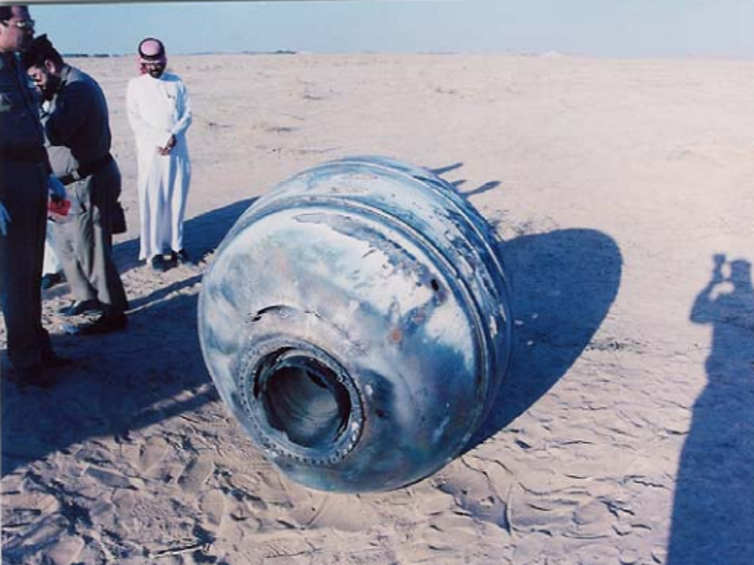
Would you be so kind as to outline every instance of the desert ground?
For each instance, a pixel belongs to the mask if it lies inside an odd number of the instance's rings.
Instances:
[[[133,57],[70,59],[100,82],[108,98],[129,230],[116,238],[114,253],[131,301],[129,330],[99,337],[67,335],[56,310],[70,300],[66,284],[44,292],[44,322],[59,353],[76,361],[53,389],[21,388],[7,378],[8,362],[2,364],[2,547],[4,563],[23,565],[333,564],[748,565],[754,562],[754,292],[750,279],[754,250],[754,62],[713,60],[618,60],[549,56],[280,54],[175,56],[168,63],[187,83],[195,116],[189,135],[193,174],[186,227],[187,248],[199,262],[156,274],[139,261],[135,147],[124,110],[126,83],[137,71]],[[515,331],[512,362],[492,411],[470,448],[433,476],[397,491],[345,495],[308,490],[288,480],[267,462],[217,396],[198,345],[196,307],[203,274],[223,236],[252,201],[283,180],[321,162],[351,155],[386,155],[440,172],[483,214],[503,241],[498,250],[510,279]],[[714,277],[715,255],[720,257],[722,280]]]

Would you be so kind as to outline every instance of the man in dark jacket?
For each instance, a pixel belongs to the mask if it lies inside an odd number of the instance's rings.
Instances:
[[[44,146],[44,138],[37,110],[37,101],[34,91],[29,87],[23,66],[17,54],[28,47],[33,38],[34,24],[25,5],[0,6],[0,257],[0,297],[7,334],[8,356],[18,379],[21,383],[48,386],[55,381],[49,369],[64,365],[67,361],[56,356],[51,349],[49,334],[42,325],[41,312],[41,282],[47,211],[48,190],[55,181],[49,174],[49,165]]]
[[[127,326],[126,310],[128,305],[122,281],[112,258],[112,227],[121,188],[120,170],[110,153],[111,141],[108,108],[104,94],[95,80],[83,72],[67,64],[46,36],[36,37],[23,57],[29,77],[33,80],[44,98],[42,117],[53,171],[66,187],[71,204],[69,221],[58,223],[54,228],[61,261],[75,300],[62,314],[72,316],[91,313],[100,313],[93,322],[79,326],[79,334],[98,334],[122,329]]]

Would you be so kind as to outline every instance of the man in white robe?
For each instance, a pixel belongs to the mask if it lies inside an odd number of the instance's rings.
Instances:
[[[166,72],[167,60],[164,45],[158,39],[148,38],[140,42],[138,51],[142,75],[129,81],[126,100],[128,118],[136,138],[138,161],[138,183],[141,225],[140,246],[140,260],[146,260],[153,269],[163,271],[178,262],[191,262],[183,243],[183,225],[191,172],[190,161],[186,139],[186,132],[191,123],[192,117],[189,99],[184,83],[177,75]]]

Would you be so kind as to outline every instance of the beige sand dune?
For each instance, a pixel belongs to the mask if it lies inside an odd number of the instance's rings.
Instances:
[[[20,388],[2,379],[2,479],[3,559],[8,564],[419,564],[750,564],[754,544],[754,297],[741,269],[702,311],[695,302],[711,278],[714,254],[754,261],[754,65],[748,62],[603,60],[562,57],[435,55],[226,55],[171,58],[171,65],[187,82],[195,115],[189,138],[194,170],[187,222],[187,245],[200,264],[154,274],[138,262],[135,152],[124,110],[125,87],[136,68],[132,58],[72,60],[101,81],[110,102],[116,155],[123,173],[129,232],[117,237],[115,253],[133,306],[129,331],[95,338],[65,335],[55,311],[68,300],[66,287],[56,287],[44,295],[44,318],[60,353],[77,361],[58,386],[46,391]],[[202,274],[221,238],[253,198],[295,173],[328,159],[359,154],[384,154],[443,172],[495,227],[505,242],[501,252],[512,280],[516,318],[515,357],[495,409],[473,448],[433,476],[408,488],[388,493],[347,495],[309,491],[287,480],[265,461],[221,403],[203,365],[196,332],[196,301]]]

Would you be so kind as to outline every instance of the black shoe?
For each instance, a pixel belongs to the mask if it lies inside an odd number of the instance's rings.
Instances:
[[[127,316],[123,313],[118,314],[104,314],[89,324],[79,326],[77,335],[99,335],[109,333],[127,328],[128,324]]]
[[[162,272],[166,271],[171,267],[162,255],[157,255],[148,261],[150,267],[153,271]]]
[[[62,315],[67,317],[76,316],[84,314],[102,312],[102,307],[98,300],[94,299],[89,300],[81,301],[76,301],[66,307],[61,308],[58,312]]]
[[[178,264],[184,264],[193,265],[194,261],[185,249],[181,249],[180,251],[171,251],[171,260]]]
[[[43,276],[41,280],[41,289],[45,290],[49,289],[65,281],[65,276],[61,273],[51,273]]]

